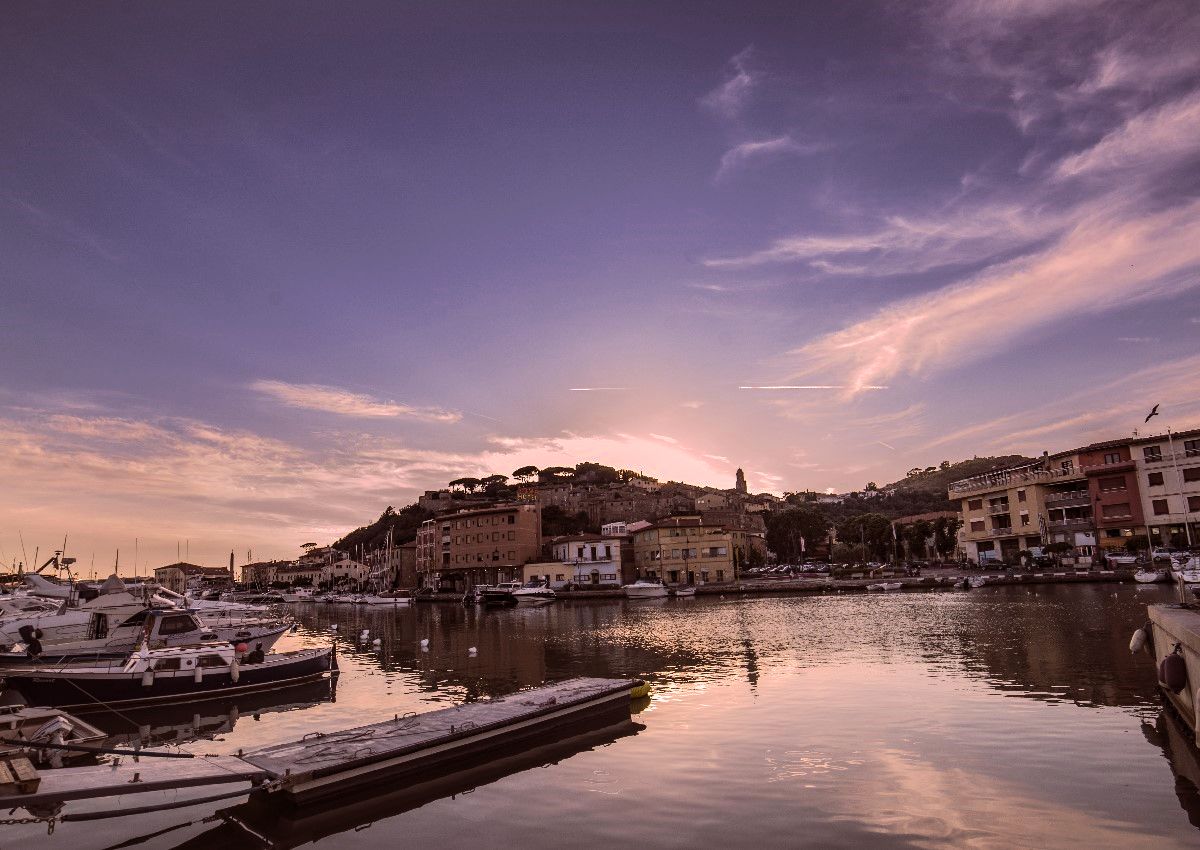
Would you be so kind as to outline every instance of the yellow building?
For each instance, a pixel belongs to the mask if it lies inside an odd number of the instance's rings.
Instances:
[[[702,583],[736,581],[748,563],[753,551],[765,556],[765,541],[760,533],[702,521],[701,517],[685,516],[662,520],[633,533],[634,564],[639,578],[658,578],[668,583]]]

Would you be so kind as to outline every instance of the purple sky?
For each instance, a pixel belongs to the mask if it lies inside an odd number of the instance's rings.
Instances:
[[[306,540],[325,541],[450,478],[590,459],[669,478],[731,486],[739,464],[755,490],[852,489],[950,458],[1051,449],[1128,432],[1159,402],[1164,426],[1200,425],[1200,12],[1192,2],[1109,3],[1086,0],[950,0],[926,3],[497,3],[13,4],[0,22],[0,73],[5,115],[0,157],[0,559],[55,547],[67,532],[82,562],[131,564],[136,537],[141,568],[174,559],[176,540],[189,540],[191,560],[291,555]]]

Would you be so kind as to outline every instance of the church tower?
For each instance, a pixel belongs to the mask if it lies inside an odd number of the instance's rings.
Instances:
[[[742,469],[738,468],[736,472],[736,491],[742,494],[748,494],[747,485],[745,476]]]

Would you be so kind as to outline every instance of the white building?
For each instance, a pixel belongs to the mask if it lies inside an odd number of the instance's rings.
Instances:
[[[621,535],[607,534],[579,534],[556,538],[550,542],[553,560],[567,567],[571,582],[584,585],[618,585],[622,583],[622,563],[621,548],[624,541],[628,546],[628,538]]]
[[[1137,465],[1143,515],[1152,546],[1188,544],[1188,531],[1190,526],[1191,544],[1200,544],[1200,428],[1168,436],[1134,439],[1131,454]]]

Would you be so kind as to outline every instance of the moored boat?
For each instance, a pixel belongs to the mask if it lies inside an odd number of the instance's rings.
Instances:
[[[696,596],[696,587],[692,585],[683,585],[672,588],[671,595],[684,598]]]
[[[556,600],[557,596],[554,590],[550,588],[548,582],[535,579],[512,591],[512,595],[518,605],[533,606],[549,604]]]
[[[621,587],[627,598],[631,599],[660,598],[668,596],[669,592],[667,587],[658,579],[641,578],[631,584]]]
[[[900,582],[881,582],[867,585],[867,591],[893,591],[900,590],[904,585]]]
[[[1141,569],[1134,573],[1134,578],[1136,582],[1144,584],[1163,582],[1169,580],[1169,576],[1167,570],[1147,569]]]
[[[485,605],[516,605],[517,601],[514,594],[521,586],[519,582],[512,581],[485,588],[481,591],[482,601]]]
[[[240,654],[228,643],[211,643],[151,650],[144,647],[124,660],[101,660],[79,664],[44,665],[32,663],[4,670],[5,688],[16,691],[30,704],[48,705],[77,712],[112,705],[132,706],[193,702],[250,692],[286,687],[325,677],[337,670],[332,647],[266,655],[259,653]]]
[[[404,606],[410,604],[412,598],[406,594],[360,594],[354,600],[356,604],[375,606]]]
[[[64,749],[70,746],[96,746],[106,739],[106,733],[97,727],[57,709],[37,706],[6,705],[0,707],[0,756],[24,754],[39,766],[43,764],[53,767],[93,757],[94,753],[78,750]]]

